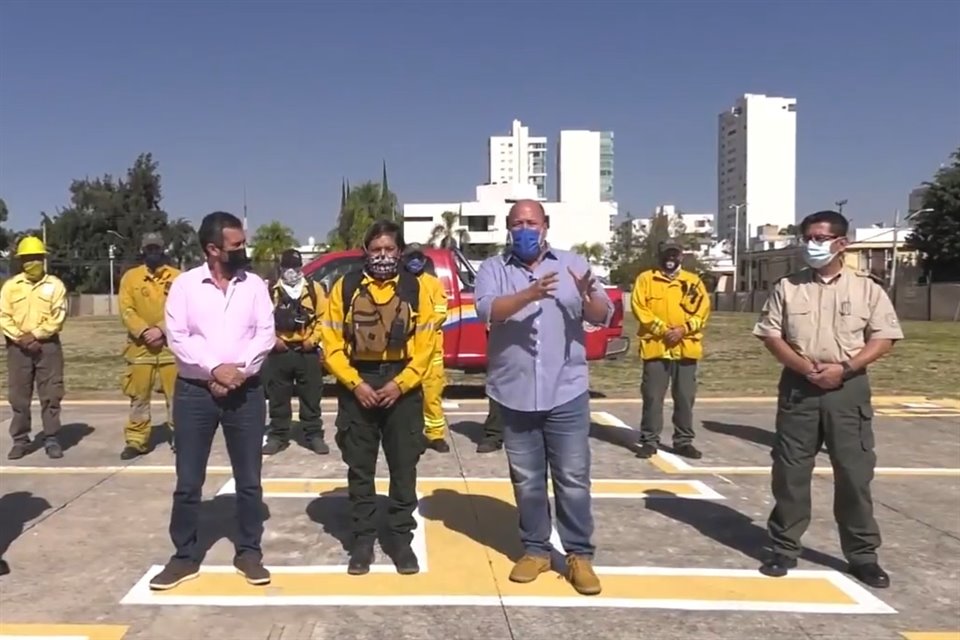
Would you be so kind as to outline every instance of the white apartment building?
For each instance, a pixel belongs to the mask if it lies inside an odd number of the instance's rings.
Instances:
[[[718,140],[718,206],[716,224],[718,239],[733,238],[736,221],[734,205],[743,205],[739,211],[739,245],[744,248],[747,239],[756,235],[761,226],[772,225],[783,228],[796,222],[796,99],[745,93],[731,108],[719,115]]]
[[[608,202],[614,200],[614,133],[583,130],[561,130],[557,150],[557,194],[556,198],[558,202]]]
[[[546,199],[546,185],[547,137],[530,137],[528,127],[523,125],[520,120],[514,119],[510,134],[505,136],[490,136],[489,141],[489,184],[532,184],[536,186],[538,199],[542,200]]]
[[[453,230],[467,256],[488,255],[506,244],[508,233],[506,219],[513,202],[519,199],[532,198],[536,192],[536,186],[531,184],[494,184],[476,186],[476,200],[463,202],[408,204],[403,205],[404,236],[406,241],[425,243],[431,241],[434,229],[443,224],[443,214],[448,211],[457,214]],[[549,221],[548,239],[553,247],[568,250],[580,243],[608,245],[611,239],[610,220],[617,215],[617,202],[542,202]]]

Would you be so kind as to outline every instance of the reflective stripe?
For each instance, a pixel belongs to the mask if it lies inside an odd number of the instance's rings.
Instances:
[[[323,320],[320,322],[321,326],[333,329],[342,329],[344,323],[337,321]]]
[[[446,422],[444,418],[439,419],[429,419],[425,418],[424,421],[425,426],[430,426],[441,427],[446,425]]]
[[[431,322],[429,323],[418,324],[416,327],[416,332],[427,331],[427,330],[432,331],[436,331],[436,324]]]
[[[447,310],[447,306],[445,305],[435,305],[435,307],[434,308],[436,312],[441,312],[445,313]]]

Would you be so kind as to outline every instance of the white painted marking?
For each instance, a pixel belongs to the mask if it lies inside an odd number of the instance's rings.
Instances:
[[[456,409],[460,406],[458,402],[448,401],[444,400],[442,403],[442,408],[446,410],[447,409]]]
[[[849,614],[892,614],[898,612],[842,574],[827,570],[795,570],[778,581],[820,577],[829,581],[853,600],[854,604],[796,603],[724,601],[615,599],[576,597],[480,596],[450,596],[442,594],[423,596],[210,596],[189,596],[157,595],[149,589],[149,578],[164,567],[155,564],[121,600],[121,604],[234,607],[247,606],[498,606],[523,607],[664,609],[714,611],[753,611]],[[758,577],[756,570],[629,567],[594,567],[598,575],[628,575],[645,576],[688,575],[708,577]],[[273,574],[333,573],[333,567],[288,567],[268,566]],[[236,573],[232,566],[202,567],[202,573]]]
[[[591,418],[596,422],[602,425],[634,431],[634,429],[629,425],[616,416],[606,411],[600,411],[596,412],[591,412]]]
[[[90,636],[82,636],[72,635],[68,636],[60,635],[14,635],[0,634],[0,640],[89,640]]]

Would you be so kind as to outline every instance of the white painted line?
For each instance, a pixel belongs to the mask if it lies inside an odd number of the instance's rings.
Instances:
[[[134,464],[127,466],[38,466],[0,465],[0,475],[54,474],[100,474],[123,473],[146,474],[168,474],[176,472],[176,467],[172,465],[138,465]],[[232,467],[225,465],[209,465],[206,470],[207,474],[217,474],[232,473]]]
[[[631,431],[635,430],[629,425],[616,416],[606,411],[599,411],[597,412],[591,412],[591,417],[593,421],[604,426],[626,429]]]
[[[451,596],[443,594],[416,596],[289,596],[275,595],[253,596],[191,596],[157,595],[149,589],[149,579],[164,567],[155,564],[121,600],[121,604],[232,607],[255,606],[492,606],[574,608],[613,608],[721,611],[744,611],[848,614],[893,614],[898,612],[842,574],[825,570],[795,570],[783,578],[761,578],[785,581],[818,578],[827,580],[853,600],[855,604],[844,604],[749,601],[678,600],[591,598],[577,596],[563,597],[510,596]],[[598,575],[668,576],[685,575],[708,577],[759,577],[757,570],[630,567],[594,567]],[[346,569],[341,567],[288,567],[268,566],[273,575],[291,574],[334,573],[330,569]],[[236,573],[232,566],[202,567],[201,573]]]
[[[456,409],[460,406],[458,402],[443,400],[442,403],[442,408],[446,410],[449,409]]]
[[[68,636],[60,635],[14,635],[0,634],[0,640],[90,640],[90,636],[85,635],[81,636],[73,635]]]

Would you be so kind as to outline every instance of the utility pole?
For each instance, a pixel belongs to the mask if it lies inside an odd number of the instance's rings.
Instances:
[[[731,204],[728,208],[735,210],[735,214],[733,258],[734,265],[733,284],[734,293],[738,292],[739,256],[740,234],[740,209],[746,207],[746,202],[739,204]]]
[[[244,182],[243,189],[243,228],[245,235],[248,230],[247,203],[247,199],[245,183]]]

